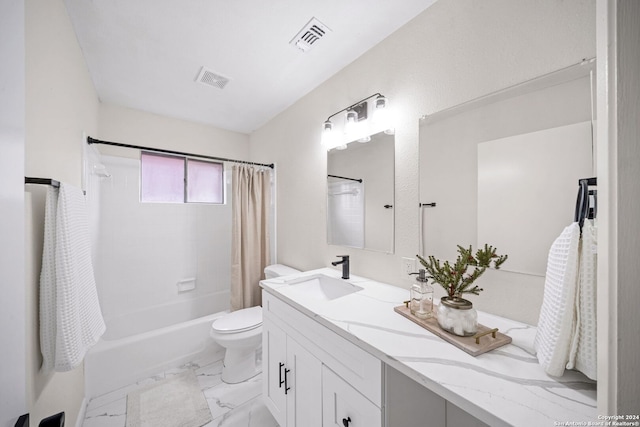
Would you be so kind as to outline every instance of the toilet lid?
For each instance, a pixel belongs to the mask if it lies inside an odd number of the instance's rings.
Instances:
[[[212,325],[213,329],[220,333],[227,333],[247,331],[256,328],[262,324],[262,307],[258,306],[254,307],[238,310],[228,314],[214,321]]]

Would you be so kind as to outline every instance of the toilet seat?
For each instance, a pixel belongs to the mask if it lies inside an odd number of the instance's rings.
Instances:
[[[262,325],[262,307],[258,306],[239,310],[230,313],[214,321],[211,326],[214,331],[221,334],[237,333],[251,330],[257,328]]]

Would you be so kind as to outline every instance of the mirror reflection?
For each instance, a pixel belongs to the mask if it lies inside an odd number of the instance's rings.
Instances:
[[[563,227],[572,221],[578,180],[592,175],[591,79],[586,70],[580,70],[582,75],[555,74],[528,84],[527,90],[502,92],[500,98],[490,96],[468,108],[429,117],[422,121],[420,129],[420,201],[424,203],[437,202],[437,207],[423,209],[422,251],[438,258],[454,259],[456,245],[481,245],[488,242],[509,255],[509,262],[502,270],[544,277],[548,248]]]
[[[367,138],[347,144],[344,150],[333,149],[328,152],[327,171],[327,238],[328,244],[392,253],[394,238],[394,136],[381,132]]]

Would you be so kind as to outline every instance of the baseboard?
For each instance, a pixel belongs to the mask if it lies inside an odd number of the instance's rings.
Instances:
[[[86,415],[86,411],[88,403],[86,397],[84,397],[76,420],[75,427],[82,427]]]

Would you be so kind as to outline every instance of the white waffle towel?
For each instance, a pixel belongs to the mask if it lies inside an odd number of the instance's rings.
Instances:
[[[41,349],[43,356],[43,370],[68,371],[80,365],[88,349],[98,341],[106,329],[99,305],[92,264],[87,210],[84,195],[80,189],[61,182],[59,192],[52,188],[48,189],[45,212],[45,234],[40,285],[40,331]]]
[[[596,380],[597,372],[597,322],[596,311],[597,291],[596,287],[597,279],[597,243],[596,228],[589,220],[585,220],[582,231],[582,240],[580,250],[580,262],[578,284],[576,296],[576,321],[567,368],[579,370],[592,380]]]
[[[58,189],[48,185],[45,206],[44,229],[44,236],[43,251],[39,294],[40,342],[41,352],[43,356],[43,362],[42,369],[46,372],[50,371],[53,367],[55,352],[56,330],[56,314],[55,259],[56,229],[56,217],[58,198]]]
[[[569,356],[574,327],[575,302],[578,274],[580,231],[578,223],[573,223],[565,228],[561,234],[552,245],[548,257],[545,285],[542,305],[534,344],[540,364],[549,375],[561,376],[564,372]]]

